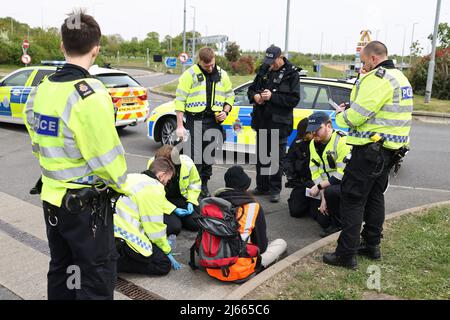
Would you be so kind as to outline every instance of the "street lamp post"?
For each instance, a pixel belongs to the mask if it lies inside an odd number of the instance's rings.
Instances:
[[[435,18],[434,33],[433,31],[432,49],[431,58],[428,69],[427,81],[425,95],[425,103],[429,103],[431,97],[433,81],[434,76],[435,62],[436,46],[438,30],[439,20],[440,10],[441,4],[441,0],[437,0],[436,14]]]
[[[186,52],[186,0],[184,0],[184,8],[183,25],[183,52]],[[182,64],[182,70],[184,73],[185,69],[185,64]]]
[[[193,26],[193,36],[192,53],[192,57],[196,56],[195,55],[196,36],[195,26],[196,18],[196,7],[194,6],[192,6],[190,7],[194,9]]]
[[[412,33],[411,42],[410,51],[410,55],[409,64],[411,68],[412,60],[412,48],[414,40],[414,37],[415,25],[419,24],[416,21],[414,24],[413,22]]]
[[[287,59],[288,57],[288,48],[289,30],[289,23],[290,5],[290,0],[287,0],[287,4],[286,19],[286,23],[285,40],[285,50],[284,54]]]
[[[404,64],[404,53],[406,37],[406,27],[407,26],[398,24],[395,26],[402,26],[404,29],[403,41],[402,52],[402,56],[400,70],[403,70]]]

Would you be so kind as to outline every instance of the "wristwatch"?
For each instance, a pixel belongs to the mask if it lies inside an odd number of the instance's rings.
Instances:
[[[323,188],[319,182],[317,185],[317,188],[320,190],[324,189]]]

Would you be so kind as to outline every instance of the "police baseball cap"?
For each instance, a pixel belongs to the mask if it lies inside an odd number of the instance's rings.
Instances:
[[[306,131],[309,132],[314,132],[318,130],[321,126],[324,123],[329,122],[330,118],[328,114],[324,112],[314,112],[308,119],[308,125]]]
[[[268,65],[272,64],[275,60],[276,59],[281,56],[281,49],[278,47],[273,45],[268,48],[267,49],[265,53],[265,58],[263,62],[264,64],[268,64]]]

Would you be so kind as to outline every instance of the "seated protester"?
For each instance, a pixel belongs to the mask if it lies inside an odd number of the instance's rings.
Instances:
[[[247,191],[251,183],[251,179],[240,166],[233,166],[226,171],[224,178],[226,187],[215,191],[214,196],[227,200],[234,206],[243,208],[236,212],[242,214],[237,219],[240,226],[239,230],[243,240],[258,246],[261,256],[261,263],[262,267],[266,268],[274,262],[286,251],[287,245],[284,239],[277,239],[268,244],[265,216],[263,209]]]
[[[283,164],[283,168],[288,180],[286,184],[286,188],[293,188],[288,201],[289,212],[292,217],[303,217],[308,215],[311,213],[310,206],[310,198],[305,196],[305,189],[310,188],[315,184],[311,179],[311,173],[309,167],[310,154],[309,149],[309,144],[312,138],[312,134],[306,131],[308,124],[308,118],[304,118],[298,123],[297,130],[297,135],[295,139],[291,144],[286,158]]]
[[[310,169],[312,179],[315,185],[311,189],[310,195],[315,196],[321,195],[321,200],[312,199],[311,207],[318,222],[324,230],[319,236],[324,237],[341,230],[340,213],[340,184],[344,174],[345,165],[344,160],[351,151],[351,146],[346,144],[346,136],[343,132],[333,129],[330,117],[324,112],[316,112],[309,117],[307,131],[313,132],[313,139],[310,143]]]
[[[176,270],[182,267],[171,255],[171,248],[166,236],[166,226],[163,221],[163,210],[165,202],[165,195],[164,186],[172,177],[174,169],[171,163],[166,158],[159,158],[154,161],[149,169],[141,174],[128,174],[124,189],[131,195],[120,197],[116,204],[116,214],[114,214],[114,232],[117,250],[120,256],[117,263],[118,272],[136,273],[148,275],[164,275],[169,273],[171,266]]]
[[[173,234],[178,235],[182,227],[190,231],[198,231],[199,227],[192,217],[193,213],[199,214],[198,200],[201,190],[201,180],[196,167],[191,159],[186,155],[180,155],[177,148],[170,145],[165,145],[157,150],[155,157],[150,159],[148,163],[148,168],[156,157],[163,157],[171,161],[175,168],[175,174],[165,187],[166,195],[168,202],[165,209],[164,221],[167,226],[167,235]]]

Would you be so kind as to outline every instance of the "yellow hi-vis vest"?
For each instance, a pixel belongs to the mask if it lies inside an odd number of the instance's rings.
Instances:
[[[175,108],[176,111],[195,113],[203,112],[207,108],[206,85],[206,78],[197,64],[188,69],[180,76],[178,86],[176,91]],[[211,102],[211,106],[212,111],[222,111],[225,103],[229,104],[232,108],[234,101],[234,93],[232,89],[232,84],[226,71],[217,67],[218,71],[221,75],[221,80],[217,83],[213,83]]]
[[[135,251],[148,258],[152,253],[152,243],[156,245],[166,254],[170,253],[171,248],[166,235],[166,228],[163,217],[163,208],[165,196],[164,186],[158,181],[144,174],[129,174],[126,181],[124,188],[130,196],[123,196],[118,199],[116,206],[116,214],[114,214],[114,234],[116,238],[121,238],[126,241],[127,245]]]
[[[24,116],[24,121],[31,138],[33,152],[38,159],[41,167],[43,185],[41,195],[41,199],[59,207],[67,190],[82,188],[89,184],[94,184],[102,181],[120,193],[122,185],[125,181],[127,168],[123,148],[117,133],[114,120],[114,107],[110,96],[105,87],[98,79],[89,78],[80,80],[65,82],[52,82],[46,79],[36,88],[32,91],[26,105]]]
[[[197,206],[199,205],[198,199],[201,192],[201,180],[197,169],[194,163],[191,158],[186,155],[180,155],[180,169],[179,186],[181,195],[189,202]],[[165,213],[169,214],[177,208],[169,202],[165,210]],[[148,161],[147,168],[150,168],[150,166],[154,160],[154,156]]]
[[[409,136],[412,118],[413,104],[413,95],[412,88],[408,80],[401,71],[394,69],[386,69],[379,67],[366,74],[357,82],[352,91],[351,96],[351,104],[350,108],[336,115],[336,123],[341,127],[349,127],[347,142],[352,145],[364,145],[372,142],[370,137],[373,133],[377,133],[385,138],[384,147],[395,150],[409,143]]]
[[[329,180],[333,176],[339,180],[342,180],[344,173],[345,166],[344,159],[351,151],[351,146],[347,145],[347,137],[342,132],[334,131],[323,152],[322,157],[317,153],[314,143],[314,139],[310,141],[310,170],[312,179],[316,185],[323,181]],[[333,159],[335,164],[335,168],[332,168],[327,158],[328,153]]]

